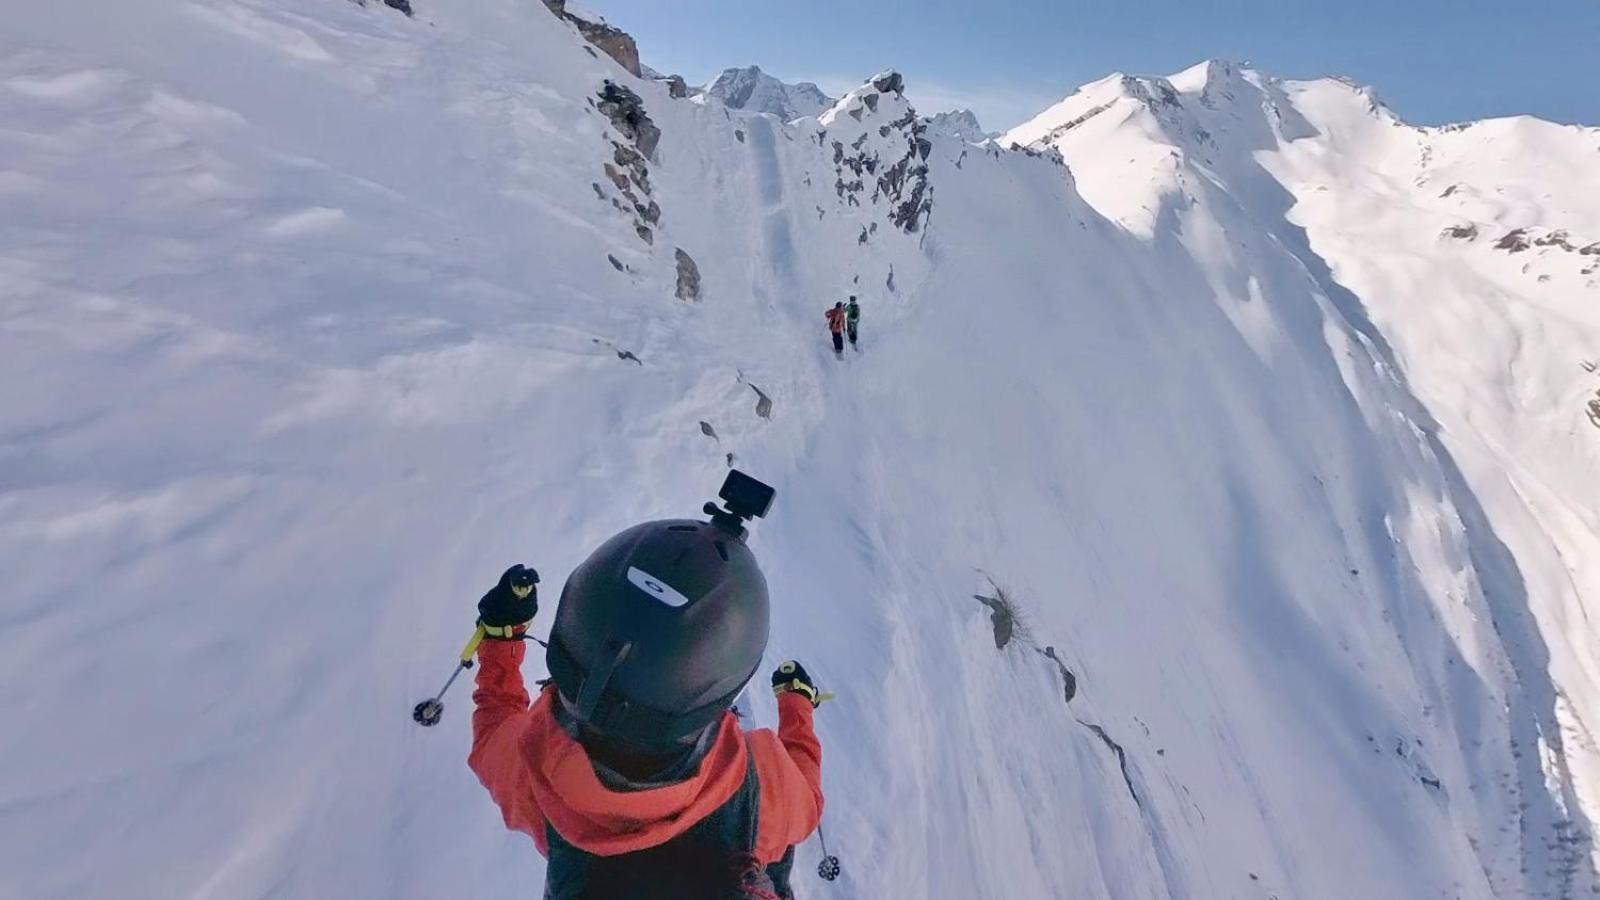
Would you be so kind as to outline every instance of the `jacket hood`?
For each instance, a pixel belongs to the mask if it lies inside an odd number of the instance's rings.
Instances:
[[[730,800],[744,782],[748,751],[736,716],[725,712],[712,745],[695,773],[683,782],[639,791],[612,791],[601,782],[585,749],[556,722],[553,709],[554,687],[546,687],[530,710],[530,722],[522,738],[522,757],[530,772],[532,790],[539,809],[562,839],[583,851],[600,856],[613,856],[658,846],[685,832]],[[540,850],[547,850],[541,835]]]

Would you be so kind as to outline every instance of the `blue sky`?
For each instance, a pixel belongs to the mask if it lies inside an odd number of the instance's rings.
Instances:
[[[1185,3],[1174,0],[1087,3],[1020,0],[985,3],[948,0],[581,0],[638,39],[646,63],[700,82],[729,66],[755,64],[786,80],[811,80],[834,92],[850,88],[883,67],[905,72],[911,97],[925,114],[959,105],[974,108],[987,129],[1016,125],[1084,83],[1111,73],[1170,74],[1210,56],[1249,61],[1264,71],[1292,79],[1341,73],[1372,87],[1399,115],[1419,125],[1523,113],[1563,122],[1600,125],[1600,0],[1371,0]]]

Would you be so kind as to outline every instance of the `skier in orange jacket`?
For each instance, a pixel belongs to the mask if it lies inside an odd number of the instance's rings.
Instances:
[[[487,639],[479,646],[470,766],[500,808],[507,827],[528,834],[548,861],[545,897],[551,900],[653,898],[788,898],[794,847],[817,829],[822,814],[821,749],[811,721],[821,696],[803,665],[785,661],[771,676],[778,703],[779,728],[744,731],[730,707],[760,664],[767,642],[769,609],[765,580],[744,540],[739,518],[708,505],[713,521],[671,520],[641,524],[609,539],[571,574],[561,595],[547,653],[551,679],[531,702],[520,675],[527,628],[537,610],[537,572],[517,565],[478,604]]]
[[[846,325],[846,312],[843,302],[836,302],[836,304],[825,313],[836,356],[842,356],[844,345],[844,333]]]

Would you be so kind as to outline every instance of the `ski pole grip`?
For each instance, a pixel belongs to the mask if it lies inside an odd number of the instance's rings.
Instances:
[[[486,636],[486,631],[483,625],[479,624],[461,652],[459,659],[463,666],[470,667],[476,650]]]

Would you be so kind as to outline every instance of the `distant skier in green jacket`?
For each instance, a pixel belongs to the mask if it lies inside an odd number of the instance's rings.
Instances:
[[[859,350],[857,345],[860,314],[860,308],[855,295],[851,295],[845,307],[847,336],[852,347]]]

